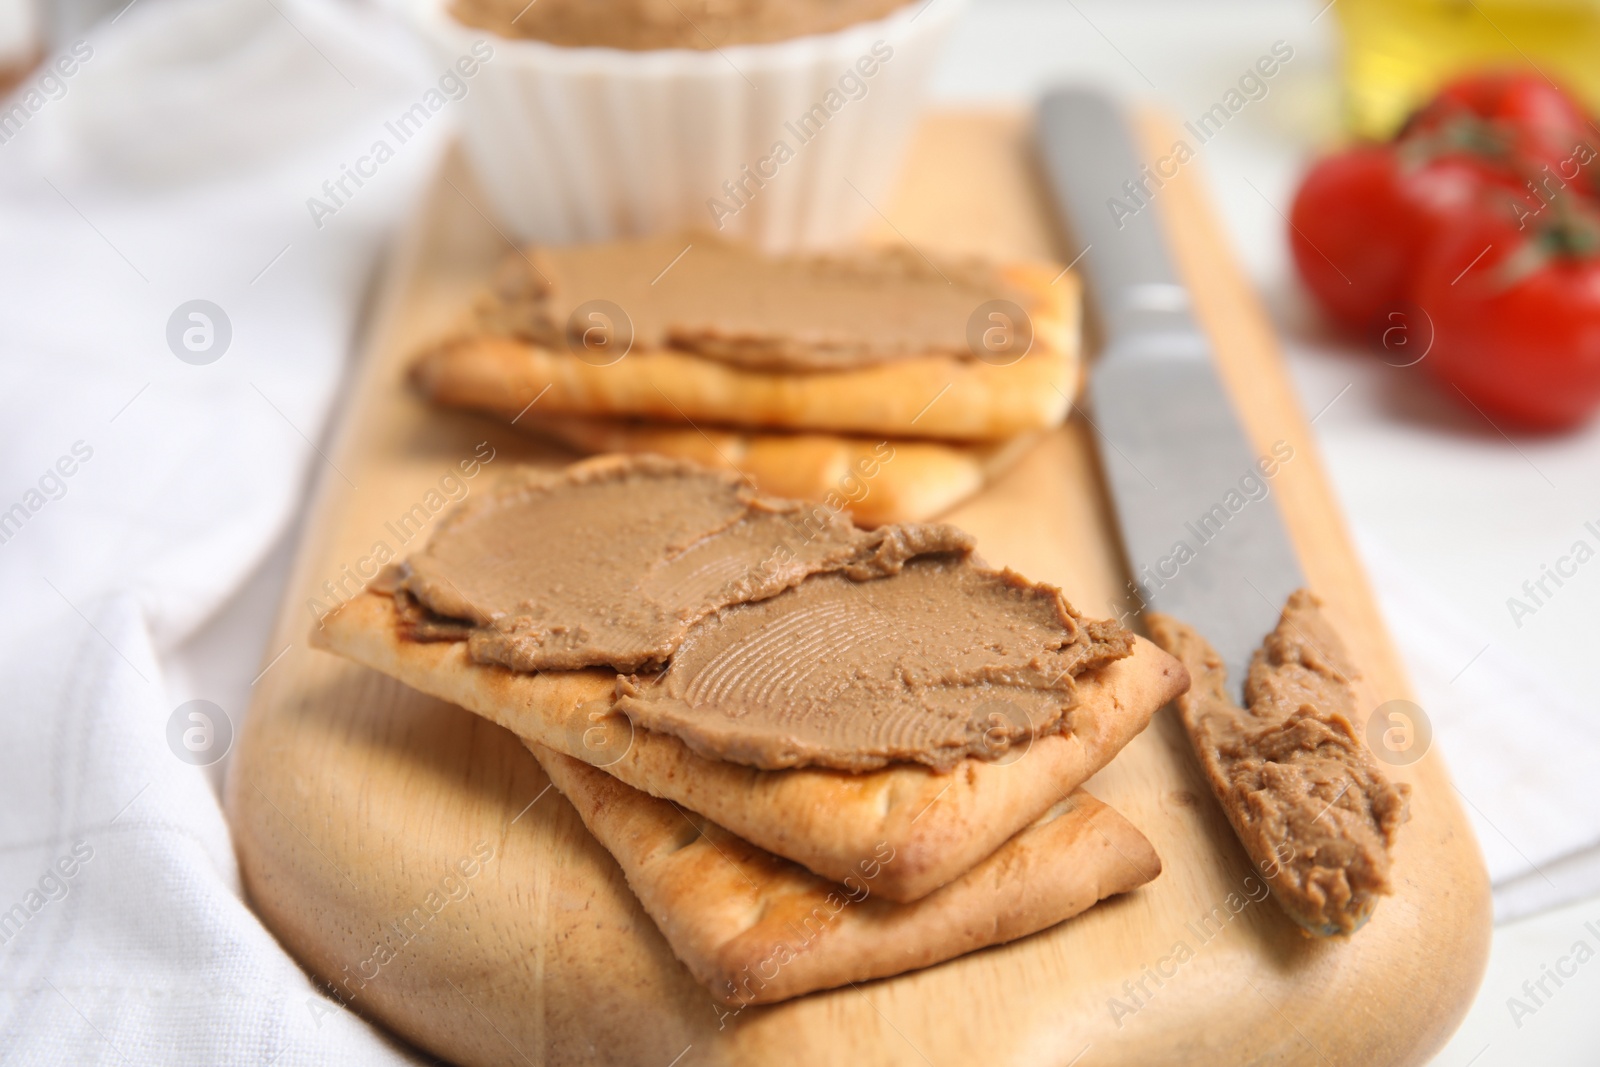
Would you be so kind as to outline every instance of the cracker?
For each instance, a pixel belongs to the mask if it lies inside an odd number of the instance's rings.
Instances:
[[[606,366],[505,336],[474,332],[453,336],[422,352],[412,368],[413,381],[435,402],[515,418],[537,400],[541,415],[641,418],[669,422],[959,440],[997,440],[1056,426],[1064,419],[1079,382],[1079,287],[1075,277],[1045,264],[1014,264],[1001,269],[1006,280],[1033,298],[1026,309],[1034,329],[1032,346],[1024,357],[1004,367],[947,355],[915,357],[843,371],[782,372],[748,370],[670,349],[637,350]]]
[[[424,693],[458,704],[528,739],[599,766],[636,789],[680,803],[766,850],[782,855],[834,881],[842,881],[884,841],[897,852],[897,861],[879,880],[878,893],[893,901],[915,900],[959,876],[1097,771],[1147,725],[1154,712],[1188,687],[1188,676],[1179,662],[1142,638],[1131,655],[1078,678],[1079,701],[1067,716],[1068,732],[1039,738],[1009,762],[968,759],[944,774],[914,763],[859,774],[815,768],[766,771],[698,756],[676,737],[634,729],[625,716],[611,711],[616,672],[602,669],[526,674],[470,662],[463,643],[420,643],[400,638],[392,599],[366,591],[325,616],[311,643],[383,672]]]
[[[816,433],[769,433],[575,417],[534,418],[531,413],[517,421],[518,427],[585,453],[652,453],[691,460],[709,467],[735,470],[749,477],[761,491],[775,496],[823,501],[865,526],[924,521],[947,511],[1005,472],[1040,439],[1038,433],[1025,433],[1005,441],[973,444],[912,441]]]
[[[621,867],[629,885],[681,961],[718,1000],[729,1006],[770,1003],[813,991],[898,974],[1031,934],[1085,911],[1101,899],[1139,887],[1159,875],[1161,860],[1145,836],[1119,813],[1081,789],[1061,799],[977,865],[934,892],[911,903],[894,903],[876,892],[878,883],[899,859],[885,844],[841,886],[753,845],[708,820],[639,791],[582,762],[535,743],[527,743],[550,778]]]

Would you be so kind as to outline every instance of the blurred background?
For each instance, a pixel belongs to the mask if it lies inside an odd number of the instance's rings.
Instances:
[[[30,842],[83,819],[109,819],[126,796],[94,799],[78,773],[26,753],[75,751],[60,735],[67,708],[121,707],[158,724],[176,703],[202,696],[239,715],[274,651],[265,647],[311,480],[330,475],[321,456],[378,267],[452,137],[452,114],[433,124],[324,228],[307,223],[305,200],[438,72],[397,8],[336,0],[0,0],[0,81],[27,112],[0,131],[0,509],[20,500],[65,455],[81,461],[61,492],[0,543],[0,587],[7,589],[0,639],[18,721],[4,779],[14,802],[0,818],[3,842]],[[1487,64],[1540,71],[1600,108],[1600,4],[1583,0],[1259,0],[1211,3],[1087,0],[973,0],[958,15],[929,87],[934,107],[1026,107],[1052,83],[1091,82],[1186,122],[1205,114],[1277,42],[1293,57],[1197,154],[1213,204],[1272,317],[1345,513],[1491,864],[1498,923],[1489,971],[1474,1011],[1437,1062],[1449,1066],[1600,1063],[1600,965],[1582,968],[1531,1015],[1508,1005],[1581,939],[1600,945],[1600,807],[1587,777],[1600,757],[1600,564],[1578,567],[1535,600],[1527,591],[1581,540],[1600,547],[1600,423],[1551,434],[1514,432],[1424,381],[1414,367],[1330,326],[1296,276],[1287,236],[1298,183],[1316,158],[1361,138],[1388,138],[1449,77]],[[86,1023],[38,998],[44,963],[5,946],[0,961],[17,979],[0,996],[0,1045],[43,1063],[30,1029]],[[165,331],[174,309],[201,297],[226,309],[232,353],[204,383],[171,357]],[[271,946],[196,903],[184,958],[209,967],[233,945],[264,954]],[[219,871],[219,900],[230,884],[226,826],[216,813],[180,846]],[[103,640],[139,678],[75,668]],[[257,980],[294,984],[287,957],[240,978],[239,1005]],[[34,859],[6,871],[0,898],[16,898],[37,873]],[[350,1055],[385,1042],[347,1018]],[[213,806],[224,761],[191,803]],[[78,645],[45,639],[58,624]]]

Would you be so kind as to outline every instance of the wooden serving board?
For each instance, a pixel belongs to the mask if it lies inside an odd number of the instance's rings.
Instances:
[[[1476,845],[1437,755],[1393,772],[1415,788],[1396,857],[1398,892],[1352,940],[1306,940],[1270,901],[1252,902],[1251,868],[1197,771],[1170,709],[1089,785],[1148,834],[1166,863],[1156,882],[1040,934],[925,970],[725,1017],[673,956],[612,863],[512,734],[306,644],[315,598],[329,605],[328,587],[352,591],[378,545],[401,554],[419,545],[400,517],[435,514],[457,483],[475,489],[513,462],[560,456],[484,419],[428,410],[403,384],[407,355],[451,317],[505,251],[504,239],[471,202],[471,179],[452,163],[397,258],[320,490],[271,648],[293,647],[262,679],[231,767],[227,800],[246,888],[260,916],[313,975],[345,989],[348,1006],[428,1050],[463,1064],[1061,1064],[1417,1064],[1442,1045],[1467,1009],[1485,966],[1490,924],[1488,884]],[[1409,692],[1352,549],[1262,310],[1228,253],[1191,164],[1156,201],[1257,450],[1283,439],[1296,454],[1272,483],[1312,582],[1365,672],[1364,708]],[[947,112],[926,121],[884,232],[928,249],[1069,259],[1038,188],[1024,115]],[[1061,586],[1080,610],[1107,615],[1123,606],[1125,572],[1094,458],[1094,430],[1079,416],[948,519],[974,532],[985,558]],[[494,457],[472,482],[449,479],[492,448]],[[1151,145],[1171,142],[1153,122]]]

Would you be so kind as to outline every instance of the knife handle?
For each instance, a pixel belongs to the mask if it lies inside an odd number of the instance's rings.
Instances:
[[[1104,329],[1106,356],[1131,347],[1124,343],[1144,334],[1197,333],[1187,293],[1171,261],[1152,199],[1158,194],[1159,176],[1152,176],[1134,142],[1130,126],[1121,108],[1105,95],[1091,89],[1071,88],[1051,91],[1044,97],[1038,112],[1038,139],[1047,183],[1078,245],[1093,307]]]

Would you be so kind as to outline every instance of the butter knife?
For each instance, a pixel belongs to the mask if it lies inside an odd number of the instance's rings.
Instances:
[[[1159,610],[1201,630],[1222,658],[1236,698],[1253,651],[1274,627],[1288,595],[1306,583],[1272,491],[1272,476],[1285,460],[1270,450],[1259,454],[1247,438],[1213,360],[1213,347],[1192,316],[1190,296],[1174,268],[1157,215],[1160,190],[1147,178],[1126,117],[1112,100],[1092,90],[1066,89],[1048,93],[1038,110],[1037,134],[1048,185],[1076,241],[1103,343],[1088,377],[1089,414],[1141,609]]]

